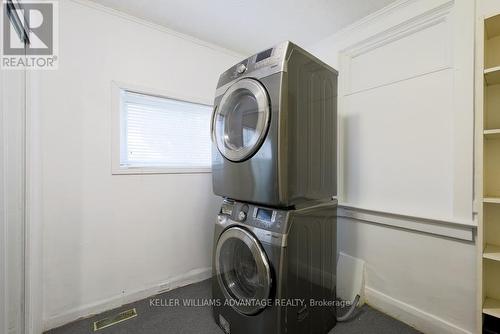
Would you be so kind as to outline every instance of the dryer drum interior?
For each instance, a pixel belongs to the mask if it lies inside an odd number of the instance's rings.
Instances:
[[[246,159],[253,155],[260,147],[266,135],[269,124],[270,115],[269,100],[266,90],[257,80],[246,78],[233,83],[224,95],[215,113],[213,129],[213,133],[217,147],[223,156],[232,161],[241,161]]]

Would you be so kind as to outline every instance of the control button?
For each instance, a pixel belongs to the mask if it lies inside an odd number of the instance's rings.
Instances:
[[[246,213],[244,211],[240,211],[238,217],[239,220],[242,221],[246,219]]]
[[[240,74],[244,73],[245,72],[247,68],[245,64],[239,64],[236,69],[236,71]]]
[[[232,215],[233,209],[233,205],[228,203],[223,203],[221,209],[221,213],[223,214],[230,215],[228,216]]]
[[[226,217],[222,215],[218,215],[217,218],[217,223],[220,225],[225,225],[227,223],[227,219]]]

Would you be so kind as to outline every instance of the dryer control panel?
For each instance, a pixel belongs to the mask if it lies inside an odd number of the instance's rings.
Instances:
[[[261,78],[284,70],[287,47],[289,46],[289,42],[285,42],[265,50],[246,59],[240,62],[221,74],[217,87],[217,89],[239,78],[248,77]]]

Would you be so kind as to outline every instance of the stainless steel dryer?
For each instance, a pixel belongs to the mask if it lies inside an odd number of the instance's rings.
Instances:
[[[293,210],[281,210],[244,203],[224,200],[215,228],[214,243],[212,288],[214,303],[213,310],[215,321],[228,334],[252,334],[256,333],[277,334],[285,333],[294,334],[326,334],[336,323],[335,293],[336,277],[336,201],[331,201],[311,207]]]
[[[213,158],[212,163],[213,189],[215,194],[228,198],[277,207],[291,207],[306,202],[329,198],[336,195],[337,99],[337,71],[290,42],[285,42],[279,45],[252,56],[235,65],[221,75],[217,86],[212,123]]]

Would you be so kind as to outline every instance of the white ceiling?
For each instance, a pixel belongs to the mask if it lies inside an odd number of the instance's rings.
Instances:
[[[389,4],[395,0],[211,0],[92,0],[103,5],[164,26],[176,31],[213,43],[245,55],[255,53],[284,40],[290,40],[302,46],[308,46],[330,35],[353,22]]]

